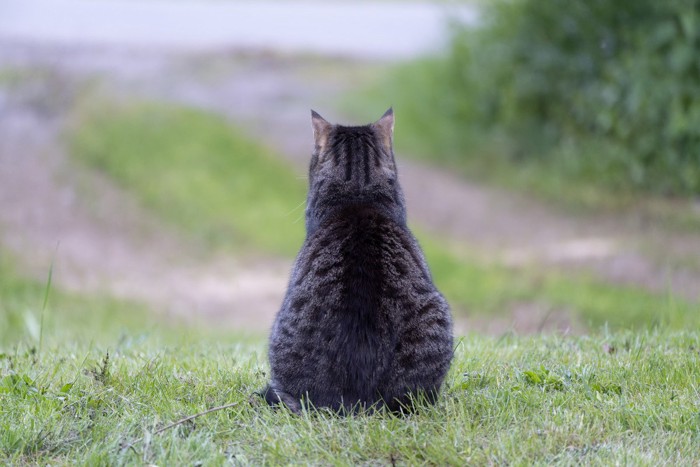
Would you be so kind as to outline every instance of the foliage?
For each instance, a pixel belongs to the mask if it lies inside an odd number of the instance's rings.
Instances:
[[[604,186],[615,191],[642,190],[661,194],[680,195],[700,194],[700,73],[700,8],[695,0],[616,2],[597,0],[583,2],[522,0],[501,0],[484,7],[483,24],[478,29],[457,28],[448,56],[400,67],[390,78],[391,85],[383,90],[395,101],[398,117],[405,116],[407,147],[412,152],[432,154],[454,164],[468,164],[472,170],[491,172],[505,166],[535,167],[538,177],[559,177],[567,180],[558,187],[566,192],[571,181]]]
[[[471,71],[486,74],[492,87],[481,96],[479,115],[488,124],[502,123],[523,144],[525,134],[534,131],[557,147],[556,156],[566,156],[562,149],[579,141],[603,141],[597,151],[574,157],[572,170],[593,172],[589,176],[603,175],[612,183],[626,183],[665,193],[700,193],[700,102],[696,97],[700,92],[700,13],[697,2],[682,0],[659,2],[648,0],[622,4],[600,0],[573,3],[560,0],[545,2],[531,0],[502,2],[497,6],[484,38],[468,51],[460,50],[460,39],[455,43],[454,56],[490,54],[489,62]],[[539,157],[533,150],[527,157]],[[468,60],[459,67],[473,65]]]

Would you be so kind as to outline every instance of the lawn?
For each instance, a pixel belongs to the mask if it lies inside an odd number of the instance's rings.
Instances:
[[[306,412],[299,416],[264,406],[254,393],[266,382],[267,365],[263,338],[198,334],[171,325],[101,334],[99,340],[86,338],[87,328],[64,327],[59,334],[48,333],[40,352],[29,334],[16,330],[21,338],[13,344],[0,343],[0,464],[103,465],[141,464],[174,465],[269,464],[305,463],[342,465],[381,464],[570,464],[696,465],[700,459],[700,333],[654,331],[599,333],[593,337],[536,336],[523,338],[508,333],[498,337],[470,335],[458,340],[453,364],[437,404],[401,418],[384,413],[345,418],[326,412]],[[118,330],[121,318],[105,309],[94,308],[93,313],[110,316]],[[228,404],[228,408],[211,412],[178,424],[183,419]]]

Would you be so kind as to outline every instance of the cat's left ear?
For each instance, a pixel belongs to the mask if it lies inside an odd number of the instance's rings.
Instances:
[[[394,120],[393,108],[390,107],[379,120],[374,123],[373,126],[377,131],[380,137],[381,141],[388,150],[391,151],[393,146],[393,142]]]
[[[313,110],[311,110],[312,124],[314,139],[315,144],[317,148],[323,149],[326,145],[332,126],[329,122],[328,122],[319,114]]]

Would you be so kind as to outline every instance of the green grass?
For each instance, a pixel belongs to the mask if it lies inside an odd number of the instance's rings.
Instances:
[[[134,103],[121,105],[101,103],[83,107],[79,112],[69,139],[72,152],[76,159],[97,170],[107,173],[123,186],[138,195],[144,204],[169,221],[193,233],[197,237],[218,248],[235,248],[240,252],[251,247],[289,255],[294,254],[303,239],[305,187],[288,166],[217,115],[200,111],[158,103]]]
[[[302,244],[305,182],[277,158],[262,147],[244,136],[220,117],[206,112],[157,103],[101,104],[99,113],[96,105],[81,110],[68,139],[76,159],[112,177],[137,196],[158,216],[168,219],[194,237],[217,247],[232,247],[242,251],[245,246],[292,256]],[[659,326],[679,329],[700,327],[700,316],[693,305],[661,295],[656,295],[637,288],[613,285],[588,277],[558,275],[534,270],[516,271],[485,263],[472,257],[456,254],[449,245],[423,234],[419,235],[437,284],[447,297],[457,314],[468,313],[473,316],[507,315],[510,309],[524,303],[536,303],[539,307],[563,311],[584,327],[595,329],[607,324],[615,328],[640,328]]]
[[[267,368],[263,342],[213,344],[184,338],[176,344],[162,344],[155,336],[137,343],[104,341],[100,346],[71,342],[51,347],[39,358],[20,345],[0,355],[0,462],[14,464],[90,465],[113,464],[197,465],[306,463],[343,465],[400,463],[405,464],[572,464],[693,465],[700,462],[700,334],[643,332],[600,335],[594,338],[468,336],[458,343],[454,362],[437,405],[403,418],[382,414],[344,418],[322,412],[294,416],[284,410],[271,410],[251,394],[265,384]],[[237,405],[155,433],[175,421],[232,402]]]

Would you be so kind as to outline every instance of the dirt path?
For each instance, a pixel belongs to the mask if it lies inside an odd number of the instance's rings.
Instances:
[[[365,79],[378,63],[264,55],[137,53],[116,49],[62,48],[19,46],[0,50],[0,63],[15,69],[38,68],[49,71],[46,77],[0,93],[0,231],[3,244],[11,248],[29,271],[41,278],[55,256],[58,284],[71,290],[106,293],[144,301],[175,315],[195,315],[209,322],[248,329],[266,330],[284,293],[289,260],[211,257],[150,217],[133,198],[105,180],[72,165],[64,153],[57,135],[68,107],[86,82],[96,82],[105,94],[127,98],[157,98],[198,106],[225,114],[285,156],[304,174],[310,147],[309,108],[314,107],[331,120],[344,121],[333,109],[334,97]],[[400,171],[408,202],[410,219],[422,228],[448,238],[491,260],[515,266],[535,264],[539,267],[573,269],[619,283],[639,284],[657,291],[669,291],[694,300],[700,296],[700,236],[673,232],[656,225],[641,226],[631,218],[575,217],[511,194],[465,181],[443,171],[400,158]],[[518,315],[506,323],[475,323],[488,331],[513,327],[517,330],[532,330],[532,320]],[[397,108],[397,138],[400,134],[401,115]]]

